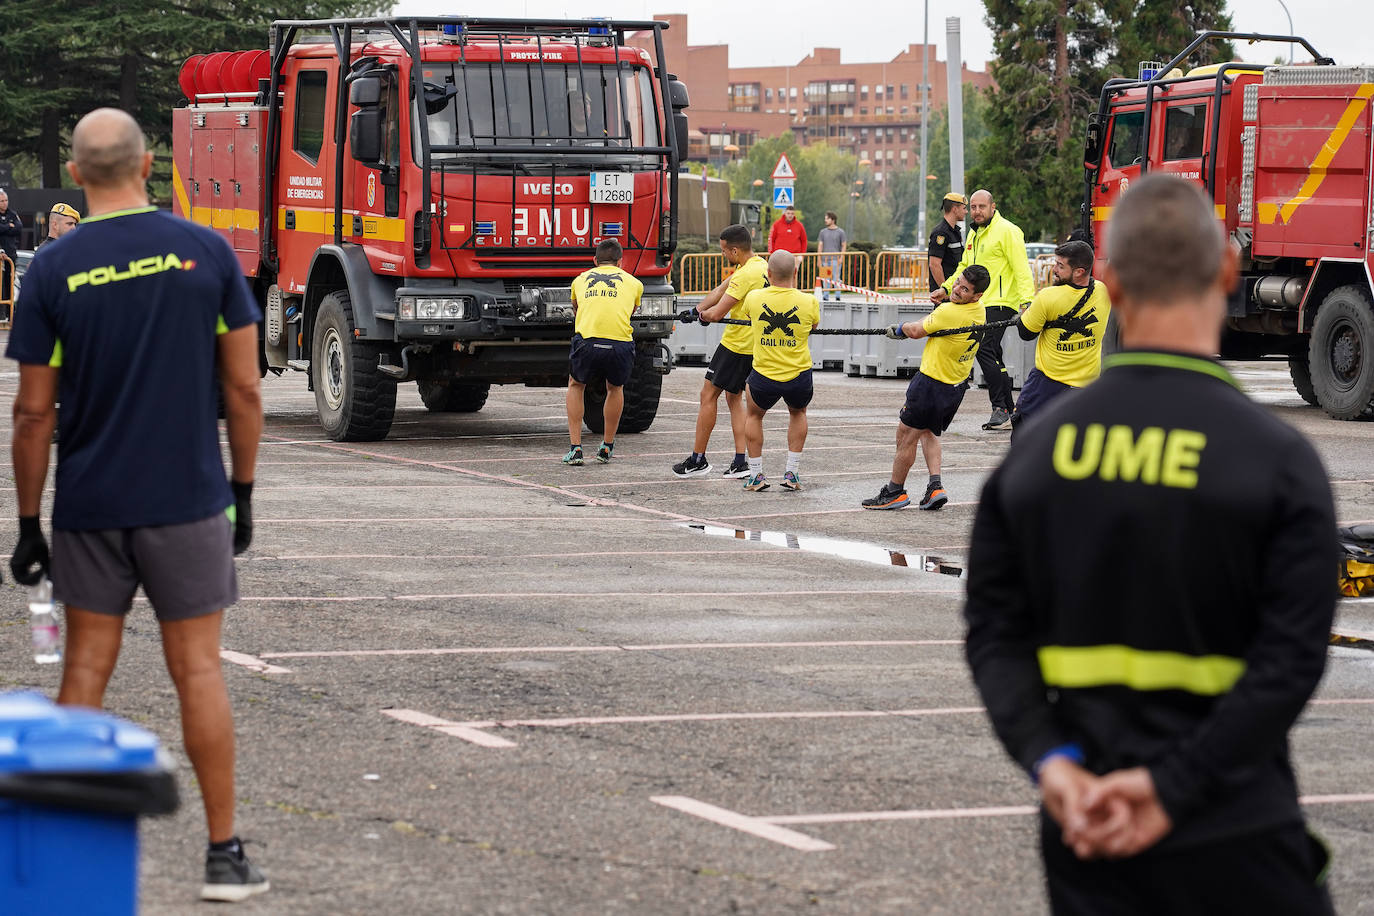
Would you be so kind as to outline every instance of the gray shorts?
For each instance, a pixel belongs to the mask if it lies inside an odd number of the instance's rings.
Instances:
[[[71,607],[122,617],[129,609],[136,590],[141,583],[159,621],[184,620],[212,613],[238,601],[238,594],[232,544],[232,524],[223,512],[208,518],[185,524],[124,529],[82,530],[53,530],[51,569],[55,599]]]

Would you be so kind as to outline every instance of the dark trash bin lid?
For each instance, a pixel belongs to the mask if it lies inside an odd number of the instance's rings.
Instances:
[[[97,710],[58,706],[37,692],[0,692],[0,797],[80,809],[134,814],[163,814],[175,810],[178,801],[174,775],[156,736],[150,731]]]

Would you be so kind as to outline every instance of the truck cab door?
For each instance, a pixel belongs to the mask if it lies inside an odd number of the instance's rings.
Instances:
[[[382,158],[375,169],[350,158],[346,160],[346,168],[352,168],[353,200],[361,218],[362,242],[375,269],[382,273],[403,273],[409,250],[407,224],[401,214],[405,212],[406,180],[407,119],[402,112],[402,99],[408,96],[406,79],[396,67],[389,67],[380,75],[381,85],[380,103],[377,108],[382,124]]]
[[[327,60],[304,62],[286,73],[282,119],[282,149],[275,190],[276,212],[272,216],[277,234],[280,265],[278,284],[285,290],[303,293],[315,249],[333,238],[334,170],[334,69]]]
[[[1132,109],[1112,109],[1105,131],[1102,159],[1093,190],[1092,218],[1093,222],[1093,237],[1098,240],[1099,261],[1105,257],[1104,247],[1106,227],[1111,211],[1132,182],[1141,175],[1141,155],[1145,113],[1143,106]]]
[[[1154,113],[1154,124],[1163,123],[1163,136],[1157,170],[1168,173],[1205,187],[1205,177],[1202,172],[1204,157],[1208,152],[1207,136],[1209,132],[1210,100],[1196,98],[1171,101],[1165,106],[1157,107]]]

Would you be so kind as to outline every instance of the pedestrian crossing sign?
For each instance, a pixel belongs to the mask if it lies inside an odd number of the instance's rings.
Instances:
[[[773,190],[773,208],[785,208],[794,206],[794,191],[793,187],[783,186],[775,186]]]
[[[774,179],[796,179],[796,173],[787,155],[784,152],[780,157],[771,176]]]

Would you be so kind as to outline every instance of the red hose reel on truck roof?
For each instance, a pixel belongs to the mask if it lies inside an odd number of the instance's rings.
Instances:
[[[185,61],[179,73],[178,82],[188,100],[195,102],[199,96],[257,92],[259,79],[269,79],[271,71],[270,55],[264,49],[233,52],[217,52],[205,55],[194,55]]]

